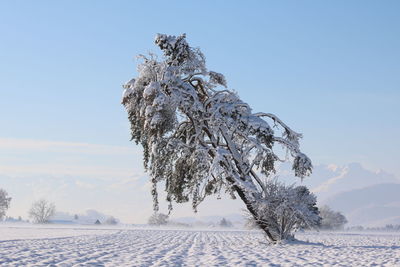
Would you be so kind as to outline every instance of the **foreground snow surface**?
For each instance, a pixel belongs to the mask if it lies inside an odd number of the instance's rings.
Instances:
[[[44,226],[43,227],[0,225],[0,266],[160,266],[316,266],[400,266],[400,234],[374,233],[300,233],[296,236],[300,241],[292,243],[276,245],[268,245],[261,233],[253,231],[170,230],[150,229],[119,228],[66,226]]]

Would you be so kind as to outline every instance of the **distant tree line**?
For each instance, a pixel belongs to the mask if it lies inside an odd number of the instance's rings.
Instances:
[[[400,224],[394,224],[396,225],[391,224],[387,224],[387,225],[380,227],[366,227],[358,225],[359,226],[354,226],[346,228],[346,231],[379,231],[396,232],[400,232]]]

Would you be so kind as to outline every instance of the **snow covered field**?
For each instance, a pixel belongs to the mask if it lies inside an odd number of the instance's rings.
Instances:
[[[129,228],[125,227],[63,226],[52,225],[39,227],[28,225],[15,226],[9,225],[0,225],[0,266],[160,266],[294,266],[298,265],[317,266],[400,266],[400,234],[374,233],[302,233],[297,235],[298,239],[303,241],[296,244],[287,244],[268,246],[260,233],[252,231],[173,230]]]

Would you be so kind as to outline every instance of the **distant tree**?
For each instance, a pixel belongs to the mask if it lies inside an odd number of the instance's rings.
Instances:
[[[285,201],[285,210],[296,209],[296,221],[284,222],[285,231],[281,232],[271,220],[282,211],[273,211],[271,215],[265,213],[271,210],[270,187],[264,179],[275,173],[275,163],[292,158],[292,166],[295,176],[302,178],[309,175],[312,169],[311,160],[300,151],[299,142],[302,135],[294,131],[276,116],[270,113],[254,113],[249,105],[240,99],[236,93],[227,89],[225,77],[219,73],[207,70],[204,56],[198,48],[189,47],[185,35],[173,36],[158,34],[155,39],[155,43],[165,54],[160,62],[155,55],[141,56],[143,63],[138,66],[138,77],[125,83],[122,103],[126,108],[131,126],[132,139],[143,146],[144,164],[151,176],[154,210],[158,212],[158,202],[157,183],[165,181],[166,198],[172,210],[172,202],[182,203],[191,200],[194,211],[207,196],[226,190],[234,199],[237,195],[243,201],[251,215],[272,242],[288,237],[287,230],[293,229],[286,226],[306,223],[310,226],[318,223],[319,219],[315,206],[311,205],[310,198],[296,193],[305,192],[303,187],[279,187],[280,199],[290,198]],[[310,201],[301,206],[298,201]],[[281,205],[275,204],[271,206],[280,209]],[[291,199],[298,196],[299,200]],[[281,155],[287,155],[284,160]],[[268,216],[272,218],[265,220]]]
[[[104,223],[110,225],[115,225],[119,223],[117,221],[113,216],[109,216],[111,217],[108,217]]]
[[[219,224],[220,227],[232,227],[233,225],[230,221],[224,218],[223,217]]]
[[[96,225],[100,225],[102,223],[97,219],[94,224]]]
[[[168,220],[169,216],[162,213],[155,213],[149,218],[148,223],[150,225],[164,225],[168,224]]]
[[[10,207],[11,197],[8,197],[8,193],[3,189],[0,188],[0,221],[3,220],[4,217],[8,208]]]
[[[30,210],[29,211],[29,217],[36,223],[41,223],[39,224],[48,223],[51,217],[54,216],[55,212],[55,207],[54,203],[49,202],[45,199],[41,199],[33,203]]]
[[[345,224],[348,222],[345,216],[339,212],[334,211],[329,207],[325,205],[320,208],[320,215],[322,219],[321,222],[320,227],[321,229],[332,230],[336,230],[343,229]]]
[[[74,220],[78,220],[79,218],[77,214],[74,215]]]

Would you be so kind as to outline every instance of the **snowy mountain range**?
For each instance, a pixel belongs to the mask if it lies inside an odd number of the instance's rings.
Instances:
[[[354,225],[375,226],[383,226],[386,224],[400,224],[400,180],[394,175],[381,170],[377,171],[372,171],[365,168],[360,163],[352,163],[344,166],[330,165],[321,165],[315,166],[311,177],[305,179],[303,183],[309,187],[317,196],[318,201],[320,205],[326,204],[335,210],[340,211],[346,216],[349,222],[348,226]],[[282,166],[282,174],[288,181],[294,181],[292,177],[288,176],[288,166]]]
[[[342,211],[345,214],[351,225],[382,226],[388,224],[400,224],[400,184],[392,183],[388,183],[386,184],[378,184],[359,189],[339,193],[326,200],[325,203],[333,209]]]

